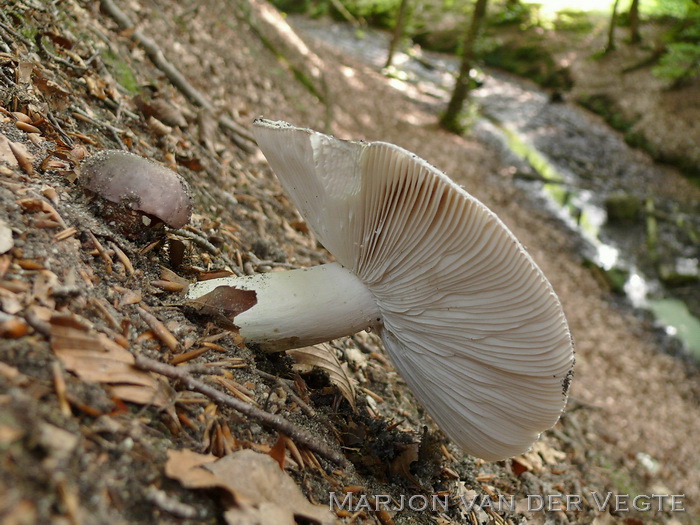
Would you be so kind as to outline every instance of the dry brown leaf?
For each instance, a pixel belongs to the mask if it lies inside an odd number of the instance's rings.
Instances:
[[[233,286],[222,286],[216,288],[210,292],[195,299],[187,300],[186,305],[203,315],[210,316],[215,323],[222,327],[238,333],[238,328],[235,324],[235,317],[253,307],[257,302],[256,291],[238,289]]]
[[[217,460],[217,457],[211,454],[203,455],[186,449],[184,450],[168,450],[167,455],[168,459],[165,466],[165,473],[168,477],[178,480],[184,487],[192,489],[220,487],[229,490],[226,486],[220,482],[217,476],[202,467]],[[229,491],[235,499],[237,495],[232,491]]]
[[[276,460],[265,454],[246,449],[232,453],[220,459],[210,454],[204,455],[187,450],[177,451],[169,449],[165,472],[167,476],[177,480],[188,488],[221,488],[233,496],[233,503],[225,502],[229,506],[224,515],[226,523],[240,525],[267,523],[295,525],[297,520],[325,525],[333,523],[333,518],[325,507],[314,505],[309,502],[291,477],[280,468]]]
[[[184,288],[188,286],[190,282],[186,279],[180,276],[171,270],[165,267],[161,267],[161,280],[165,281],[169,281],[180,285]]]
[[[7,314],[0,311],[0,338],[16,339],[25,336],[29,331],[29,327],[26,322],[22,318]]]
[[[142,299],[142,292],[139,290],[133,290],[127,289],[121,296],[118,307],[121,309],[125,306],[141,303]]]
[[[34,157],[27,149],[23,144],[18,143],[9,141],[8,145],[11,151],[15,157],[21,169],[29,175],[33,175],[34,173],[33,165]]]
[[[110,386],[113,394],[123,400],[141,404],[152,404],[159,407],[167,405],[170,401],[168,389],[151,375],[134,367],[134,357],[129,351],[112,341],[104,335],[91,330],[80,322],[75,316],[53,315],[50,322],[51,347],[65,367],[83,380],[103,383]]]
[[[224,516],[228,524],[249,523],[258,523],[295,524],[295,519],[324,524],[333,523],[333,519],[326,507],[311,504],[291,477],[279,468],[279,463],[269,456],[249,450],[240,450],[204,467],[215,475],[223,483],[236,492],[239,498],[244,498],[250,503],[229,509]]]
[[[275,444],[270,450],[269,454],[279,465],[280,469],[284,470],[285,464],[287,444],[287,438],[283,434],[279,434],[278,440]]]
[[[10,146],[10,142],[4,135],[0,134],[0,163],[4,163],[12,167],[18,166],[17,160]]]
[[[406,445],[404,450],[391,462],[390,469],[393,475],[400,475],[412,482],[421,485],[410,470],[410,465],[419,460],[419,444],[417,443]]]
[[[528,459],[532,458],[532,454],[539,454],[546,464],[553,465],[560,463],[566,458],[566,453],[556,449],[546,443],[544,438],[535,442],[531,449],[526,455]]]
[[[530,461],[528,459],[526,455],[522,455],[511,458],[511,471],[515,476],[519,476],[525,472],[531,471],[534,472],[535,468],[534,464]]]
[[[340,363],[333,350],[329,345],[323,344],[286,351],[294,359],[297,371],[301,368],[307,366],[318,368],[326,372],[329,376],[330,382],[337,387],[341,394],[349,403],[354,411],[356,410],[355,397],[356,395],[354,383],[348,374],[345,366]]]
[[[13,233],[12,230],[6,222],[0,219],[0,254],[3,254],[7,252],[14,247]]]

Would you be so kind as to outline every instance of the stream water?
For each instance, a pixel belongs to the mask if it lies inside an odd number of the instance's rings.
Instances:
[[[559,217],[583,239],[583,255],[591,269],[616,293],[622,296],[643,315],[651,316],[668,337],[669,348],[694,355],[700,361],[700,286],[698,278],[700,254],[700,206],[696,190],[690,191],[687,181],[675,170],[655,164],[644,154],[627,146],[621,136],[591,114],[573,104],[552,102],[549,95],[535,86],[507,74],[488,70],[481,85],[472,95],[479,105],[481,117],[476,120],[472,131],[479,139],[492,145],[513,168],[516,182],[533,198]],[[419,97],[441,104],[448,100],[459,59],[453,56],[414,49],[396,54],[390,74],[394,85],[405,92],[409,86]],[[378,69],[384,65],[388,43],[387,33],[367,28],[359,31],[349,25],[293,17],[291,22],[301,33],[319,40]]]

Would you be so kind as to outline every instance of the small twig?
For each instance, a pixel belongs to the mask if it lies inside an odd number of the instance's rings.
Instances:
[[[188,230],[180,229],[176,230],[171,230],[171,233],[185,238],[193,242],[200,247],[204,249],[208,252],[213,255],[218,255],[222,252],[204,237],[194,232]]]
[[[194,105],[215,112],[214,106],[202,93],[192,86],[173,64],[168,61],[163,53],[154,41],[136,28],[131,35],[132,40],[140,44],[156,67],[163,71],[173,85]],[[255,140],[245,128],[223,114],[218,120],[220,127],[229,132],[229,136],[234,143],[248,153],[255,151]],[[124,12],[119,9],[112,0],[101,0],[101,7],[108,15],[112,17],[123,30],[130,30],[134,29],[134,24]]]
[[[6,75],[4,71],[0,67],[0,80],[2,80],[7,86],[16,87],[17,87],[17,85],[11,78]]]
[[[30,326],[37,332],[47,337],[51,336],[50,335],[50,331],[51,325],[47,322],[42,319],[34,307],[31,307],[26,310],[25,315],[25,319]]]
[[[51,112],[47,112],[46,116],[49,121],[53,126],[56,131],[60,136],[64,143],[69,147],[73,148],[73,141],[65,132],[57,119]]]
[[[5,22],[0,22],[0,27],[14,38],[22,42],[26,45],[31,48],[33,43],[31,41],[15,31],[9,26],[9,21],[3,11],[0,11],[0,15]]]
[[[127,149],[120,137],[119,134],[125,132],[109,124],[104,122],[100,122],[94,119],[78,109],[74,109],[73,116],[79,119],[93,124],[99,127],[103,128],[110,133],[118,144],[120,149],[125,150]],[[127,116],[129,116],[126,112]]]
[[[71,416],[71,410],[70,405],[66,396],[66,386],[65,379],[63,375],[63,371],[59,362],[55,360],[52,364],[52,370],[54,382],[54,386],[59,402],[59,406],[62,414],[67,417]]]
[[[76,71],[83,72],[87,71],[90,68],[83,66],[74,64],[69,61],[51,53],[48,50],[43,43],[43,34],[38,33],[35,37],[35,41],[37,44],[41,53],[45,55],[45,57],[52,61],[62,64]]]
[[[345,468],[349,466],[348,461],[340,454],[319,441],[318,436],[313,435],[278,415],[265,412],[252,405],[228,395],[192,377],[180,368],[172,366],[138,355],[135,358],[135,366],[140,369],[157,373],[180,381],[189,389],[205,395],[218,403],[228,406],[269,428],[282,433],[328,460]]]
[[[260,370],[254,371],[262,378],[275,383],[283,388],[292,399],[309,418],[317,418],[317,413],[314,409],[301,399],[291,386],[283,379],[279,377]]]
[[[101,244],[97,239],[95,235],[88,229],[87,233],[101,258],[102,258],[106,265],[106,272],[111,275],[113,262],[109,255],[106,252]]]
[[[134,275],[135,270],[129,258],[117,244],[111,241],[112,250],[113,249],[119,260],[125,268],[129,275]]]

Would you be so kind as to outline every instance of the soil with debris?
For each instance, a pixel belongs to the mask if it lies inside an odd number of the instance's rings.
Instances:
[[[280,523],[287,522],[434,523],[692,523],[700,509],[698,372],[662,352],[654,328],[615,303],[577,258],[577,239],[512,185],[508,169],[485,145],[438,130],[434,108],[394,90],[378,72],[317,46],[307,53],[322,66],[324,82],[288,57],[270,35],[260,3],[213,1],[177,4],[147,0],[128,3],[126,14],[139,28],[120,27],[110,1],[42,3],[31,0],[10,0],[0,15],[0,451],[0,519],[5,523]],[[317,94],[333,102],[331,131],[339,137],[389,141],[411,150],[449,174],[500,216],[529,250],[559,293],[576,343],[577,365],[567,412],[525,456],[490,464],[463,455],[439,433],[388,361],[375,334],[365,333],[332,343],[331,358],[256,353],[182,303],[185,283],[221,274],[263,272],[330,261],[290,203],[245,130],[257,115],[323,130],[331,115]],[[81,185],[80,160],[102,149],[125,149],[177,170],[188,181],[195,202],[192,221],[180,230],[159,227],[141,234],[124,227],[125,209],[108,207]],[[448,509],[402,510],[329,508],[332,494],[362,496],[449,496]],[[593,494],[683,494],[684,513],[659,510],[615,514],[597,511]],[[205,109],[192,104],[149,57],[142,36],[149,37],[189,82],[213,103]],[[528,512],[526,495],[581,495],[581,509]],[[276,415],[321,447],[281,434],[256,416],[263,412]],[[194,388],[193,379],[251,408],[248,417]],[[143,372],[150,360],[172,364],[179,377]],[[516,510],[486,505],[480,497],[514,499]],[[466,509],[460,499],[481,501],[481,508]],[[327,449],[345,459],[335,463],[322,452]]]

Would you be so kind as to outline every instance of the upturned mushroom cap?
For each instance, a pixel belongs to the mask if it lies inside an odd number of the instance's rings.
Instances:
[[[489,460],[503,459],[526,451],[542,432],[555,424],[564,406],[574,360],[572,342],[561,305],[544,275],[500,218],[426,161],[395,145],[379,142],[344,141],[282,122],[256,120],[254,130],[259,145],[295,205],[321,243],[372,292],[381,313],[380,335],[393,363],[421,403],[448,436],[470,454]]]
[[[192,208],[190,192],[186,181],[175,172],[147,159],[128,152],[116,150],[104,150],[90,156],[82,163],[80,181],[83,186],[111,202],[125,205],[132,209],[154,216],[174,228],[180,228],[189,222]]]

